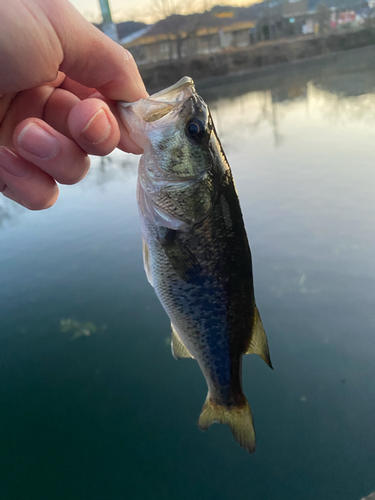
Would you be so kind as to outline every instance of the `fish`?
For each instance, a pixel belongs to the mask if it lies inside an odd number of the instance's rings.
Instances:
[[[242,358],[244,354],[256,353],[272,368],[266,334],[255,302],[251,254],[238,197],[230,167],[215,129],[209,107],[196,92],[193,80],[189,77],[184,77],[175,84],[157,93],[133,103],[118,102],[118,107],[121,118],[132,140],[144,150],[138,167],[137,198],[143,237],[143,261],[146,275],[171,322],[171,347],[174,358],[192,358],[196,360],[206,380],[208,393],[198,421],[198,427],[205,431],[215,422],[227,425],[240,446],[251,453],[255,451],[256,441],[252,412],[243,391],[242,382]]]

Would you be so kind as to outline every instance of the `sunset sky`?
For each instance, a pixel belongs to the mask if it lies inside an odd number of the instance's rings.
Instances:
[[[137,0],[135,3],[134,0],[109,0],[114,21],[117,22],[129,20],[140,20],[146,22],[152,22],[150,15],[150,6],[153,4],[153,0]],[[89,20],[93,22],[101,22],[101,17],[99,5],[99,0],[70,0],[73,5]],[[221,2],[218,0],[216,3],[226,5],[249,5],[256,2],[257,0],[226,0]],[[196,7],[195,11],[202,10],[202,6],[205,4],[204,0],[198,0],[192,2]],[[182,4],[186,5],[187,1],[181,0]],[[215,5],[216,1],[211,3]]]

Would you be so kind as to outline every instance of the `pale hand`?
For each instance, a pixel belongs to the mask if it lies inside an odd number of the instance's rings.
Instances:
[[[83,18],[67,0],[14,0],[0,4],[0,192],[29,209],[37,210],[47,208],[54,204],[58,196],[57,182],[64,184],[74,184],[84,177],[90,167],[87,154],[106,155],[117,147],[127,152],[140,153],[140,148],[132,142],[117,115],[115,108],[115,100],[134,101],[147,95],[136,65],[130,54],[120,46],[108,38]]]

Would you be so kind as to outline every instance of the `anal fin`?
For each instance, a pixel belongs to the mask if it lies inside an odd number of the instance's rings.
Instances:
[[[177,359],[186,358],[193,358],[193,357],[185,346],[182,342],[178,334],[174,328],[172,324],[171,323],[172,330],[172,334],[171,347],[173,356]]]
[[[270,357],[267,337],[261,320],[259,312],[255,304],[254,305],[254,321],[250,341],[245,354],[257,354],[273,369]]]

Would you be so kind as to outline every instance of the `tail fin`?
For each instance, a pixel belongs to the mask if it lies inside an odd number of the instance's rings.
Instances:
[[[251,453],[255,452],[256,440],[251,410],[247,401],[240,406],[229,408],[216,404],[210,400],[208,396],[204,405],[198,421],[198,426],[201,430],[205,431],[215,422],[222,424],[228,425],[234,437],[240,446]]]

